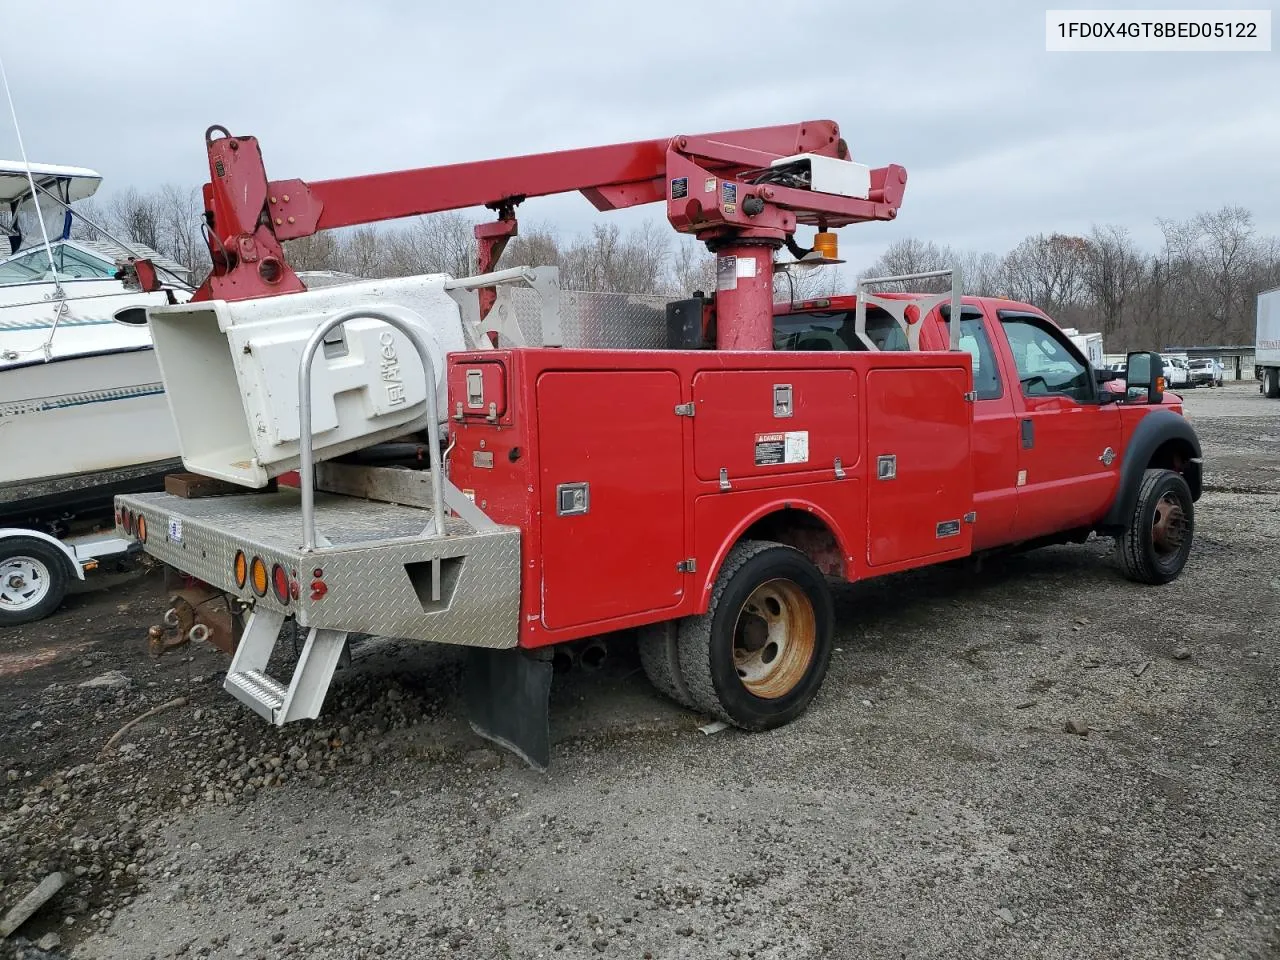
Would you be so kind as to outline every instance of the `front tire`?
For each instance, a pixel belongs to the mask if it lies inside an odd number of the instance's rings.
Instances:
[[[71,574],[66,557],[53,545],[33,537],[14,537],[0,543],[0,626],[12,626],[39,620],[53,612],[61,603],[70,584]]]
[[[1127,529],[1118,539],[1120,565],[1125,576],[1137,582],[1149,584],[1164,584],[1178,578],[1191,551],[1194,535],[1194,504],[1189,486],[1181,474],[1168,469],[1148,469],[1144,473],[1136,503]]]
[[[760,731],[783,726],[803,713],[823,683],[833,648],[834,613],[830,589],[824,576],[804,554],[791,547],[764,541],[742,541],[729,552],[715,583],[707,613],[683,619],[679,625],[678,648],[681,674],[694,707],[745,730]]]

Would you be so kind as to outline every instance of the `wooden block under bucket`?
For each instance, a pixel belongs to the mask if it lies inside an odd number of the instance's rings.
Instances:
[[[243,494],[259,492],[276,492],[277,483],[274,477],[264,489],[256,490],[223,480],[192,473],[166,474],[164,486],[166,492],[172,495],[188,499],[233,494]]]

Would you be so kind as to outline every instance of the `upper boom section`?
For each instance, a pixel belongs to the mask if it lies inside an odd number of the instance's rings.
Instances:
[[[211,127],[206,134],[211,181],[203,187],[213,270],[193,299],[239,300],[305,289],[286,262],[280,242],[307,236],[321,230],[479,206],[497,210],[499,222],[476,226],[482,270],[491,269],[507,240],[517,232],[514,207],[527,198],[579,191],[602,211],[667,200],[671,225],[718,248],[741,242],[779,247],[800,222],[825,228],[895,217],[905,188],[906,170],[894,165],[870,170],[852,162],[834,121],[817,121],[569,150],[308,183],[301,180],[268,181],[257,139],[231,136],[225,128]]]

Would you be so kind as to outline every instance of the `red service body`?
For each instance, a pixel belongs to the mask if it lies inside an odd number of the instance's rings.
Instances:
[[[825,574],[852,581],[964,557],[971,552],[1096,527],[1117,498],[1125,448],[1150,405],[1082,404],[1061,395],[1030,397],[1015,389],[975,398],[970,352],[949,352],[947,325],[936,309],[922,320],[921,352],[762,352],[521,349],[452,354],[449,373],[452,426],[451,479],[493,519],[522,529],[521,646],[536,647],[704,612],[725,554],[742,538],[789,542],[814,559]],[[1053,321],[1032,306],[999,299],[965,298],[965,321],[982,323],[1004,384],[1020,382],[1001,316],[1024,318],[1056,331]],[[853,309],[854,297],[820,300],[823,314]],[[812,310],[812,303],[776,307],[780,317]],[[1162,407],[1180,413],[1179,398],[1167,394]]]

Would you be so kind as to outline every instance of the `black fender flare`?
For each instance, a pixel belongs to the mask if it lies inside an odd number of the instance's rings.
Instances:
[[[1191,490],[1193,500],[1199,500],[1202,487],[1201,445],[1193,427],[1184,417],[1170,410],[1153,410],[1143,417],[1131,436],[1123,457],[1117,494],[1109,511],[1099,525],[1099,529],[1105,531],[1122,531],[1126,529],[1135,506],[1144,473],[1158,449],[1171,440],[1186,441],[1192,452],[1192,457],[1183,468],[1183,475]]]

